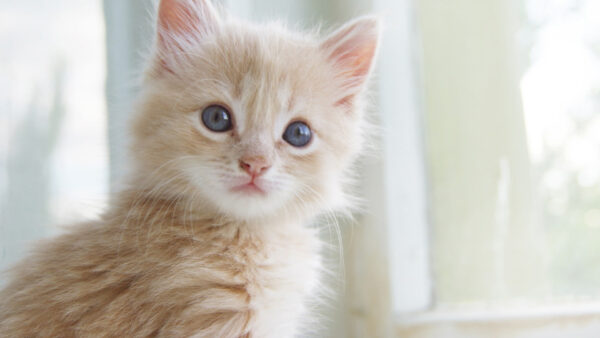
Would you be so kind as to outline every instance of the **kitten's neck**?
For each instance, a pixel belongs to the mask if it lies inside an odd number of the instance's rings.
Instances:
[[[223,213],[207,202],[184,194],[173,194],[165,193],[158,195],[154,193],[152,189],[134,189],[130,188],[122,191],[115,196],[106,217],[121,217],[128,226],[135,227],[143,227],[149,224],[158,224],[179,227],[213,227],[230,225],[248,227],[263,227],[275,226],[279,228],[290,226],[301,226],[309,222],[309,217],[302,215],[281,213],[248,219],[240,219]]]

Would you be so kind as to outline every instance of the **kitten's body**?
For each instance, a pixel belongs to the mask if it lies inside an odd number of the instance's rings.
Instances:
[[[250,26],[221,20],[205,0],[163,0],[160,7],[157,46],[132,127],[132,172],[126,189],[112,198],[109,209],[99,221],[75,226],[69,233],[45,243],[15,269],[11,283],[0,294],[0,337],[62,336],[261,337],[294,336],[305,317],[306,297],[314,294],[318,281],[320,244],[315,230],[305,226],[313,217],[340,204],[344,170],[352,163],[360,144],[360,101],[363,84],[369,74],[377,43],[377,23],[372,19],[364,19],[344,27],[323,42],[270,27]],[[197,114],[215,103],[228,108],[233,122],[230,131],[212,132]],[[312,139],[306,146],[294,147],[281,138],[292,121],[303,121],[311,127]]]
[[[115,210],[99,222],[80,225],[69,234],[48,243],[17,272],[18,285],[14,283],[2,293],[5,304],[9,304],[11,312],[5,313],[0,331],[2,337],[99,337],[103,336],[126,337],[132,336],[189,337],[232,337],[250,334],[254,337],[289,337],[295,332],[297,320],[304,308],[302,299],[315,285],[318,266],[318,243],[312,230],[293,223],[265,224],[243,224],[232,222],[211,226],[216,221],[201,215],[183,217],[186,205],[169,200],[144,200],[132,209]],[[156,228],[149,232],[139,230],[143,224],[155,224]],[[125,205],[134,200],[132,193],[123,193]]]

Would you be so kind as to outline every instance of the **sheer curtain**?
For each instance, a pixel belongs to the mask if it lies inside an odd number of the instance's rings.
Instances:
[[[432,248],[436,297],[439,306],[478,306],[484,303],[486,308],[538,307],[546,305],[597,301],[600,275],[592,266],[599,263],[598,230],[600,219],[596,217],[600,184],[598,172],[600,153],[597,149],[598,99],[600,60],[596,47],[600,39],[596,32],[600,22],[596,1],[516,1],[494,0],[481,1],[458,0],[451,4],[423,0],[417,2],[423,54],[423,80],[425,128],[431,197]]]
[[[420,48],[422,107],[426,165],[430,239],[427,243],[431,258],[432,303],[427,310],[399,316],[401,334],[411,337],[597,337],[600,331],[600,323],[591,320],[600,314],[598,293],[600,253],[597,210],[600,187],[598,140],[600,59],[598,52],[600,18],[597,1],[497,0],[460,0],[448,2],[417,0],[415,9]]]
[[[97,2],[70,0],[43,1],[38,0],[0,2],[0,110],[0,270],[5,270],[35,245],[35,240],[60,231],[60,225],[95,216],[106,202],[107,173],[106,124],[104,92],[105,60],[104,27],[101,4]]]

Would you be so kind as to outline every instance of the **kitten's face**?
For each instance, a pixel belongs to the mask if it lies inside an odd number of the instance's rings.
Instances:
[[[138,115],[135,126],[136,138],[135,149],[144,148],[137,156],[149,175],[158,172],[152,168],[169,168],[159,180],[172,180],[174,188],[194,199],[209,204],[223,214],[239,219],[249,219],[281,213],[304,214],[316,207],[329,208],[342,200],[341,185],[342,173],[358,150],[360,142],[360,115],[355,108],[354,96],[348,97],[344,81],[337,76],[339,71],[330,60],[330,55],[317,42],[272,28],[240,26],[234,23],[221,23],[205,35],[201,42],[187,47],[185,59],[163,58],[148,81],[142,112]]]

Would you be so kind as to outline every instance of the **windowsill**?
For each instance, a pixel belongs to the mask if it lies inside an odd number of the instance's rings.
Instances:
[[[401,325],[417,325],[430,323],[451,322],[469,322],[510,321],[565,317],[577,317],[597,315],[600,317],[600,302],[591,302],[589,303],[580,303],[566,304],[538,307],[504,309],[482,310],[437,310],[407,315],[401,315],[397,316],[397,322]]]
[[[470,310],[451,311],[441,310],[397,317],[398,336],[404,338],[483,338],[487,337],[502,338],[593,338],[600,337],[600,303],[588,303],[545,307],[480,311]]]

